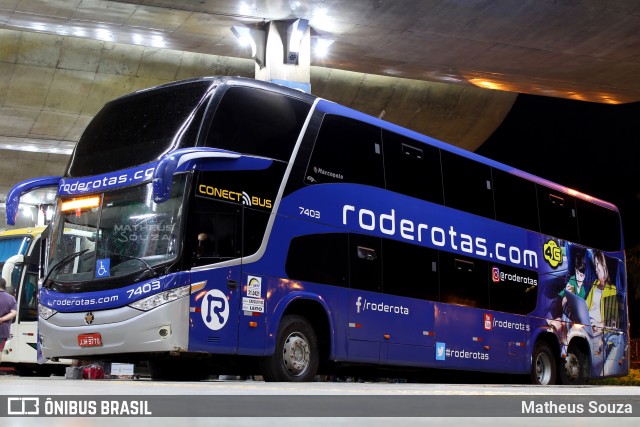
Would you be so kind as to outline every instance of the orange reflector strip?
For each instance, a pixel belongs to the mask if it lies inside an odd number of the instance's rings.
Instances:
[[[389,334],[385,334],[382,336],[386,339],[390,339],[391,336]]]
[[[83,198],[62,202],[61,207],[61,211],[63,212],[81,209],[86,208],[91,208],[96,207],[100,205],[100,199],[98,196]]]
[[[191,292],[192,294],[197,292],[205,288],[207,282],[206,280],[204,281],[191,284]]]
[[[250,323],[249,321],[249,326],[254,328],[258,326],[258,323],[256,322],[251,321]]]
[[[485,345],[484,348],[485,350],[489,350],[490,348],[490,347]]]

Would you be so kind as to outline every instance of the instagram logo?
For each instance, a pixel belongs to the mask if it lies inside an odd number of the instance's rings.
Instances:
[[[493,282],[497,283],[500,282],[500,271],[498,267],[493,267],[492,270],[492,278]]]
[[[485,312],[484,317],[484,329],[487,330],[492,330],[493,319],[493,315],[491,314],[486,314]]]

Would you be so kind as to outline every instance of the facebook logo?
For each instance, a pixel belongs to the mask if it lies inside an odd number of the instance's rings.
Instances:
[[[436,342],[436,360],[446,360],[446,344],[441,342]]]
[[[7,415],[39,415],[39,397],[8,397],[7,406]]]

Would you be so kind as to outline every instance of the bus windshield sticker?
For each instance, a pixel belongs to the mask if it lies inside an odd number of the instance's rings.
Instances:
[[[97,260],[96,267],[96,276],[97,278],[108,277],[110,276],[110,260],[111,259],[107,258],[105,259],[101,259]]]

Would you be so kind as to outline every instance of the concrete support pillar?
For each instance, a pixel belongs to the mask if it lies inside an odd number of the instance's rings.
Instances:
[[[255,78],[259,80],[268,81],[299,89],[309,93],[311,88],[310,81],[310,58],[311,54],[310,29],[305,20],[289,20],[285,21],[272,21],[266,24],[265,28],[266,36],[265,60],[262,64],[256,61],[255,70]],[[291,32],[302,30],[299,37]],[[290,44],[293,37],[294,44]]]

